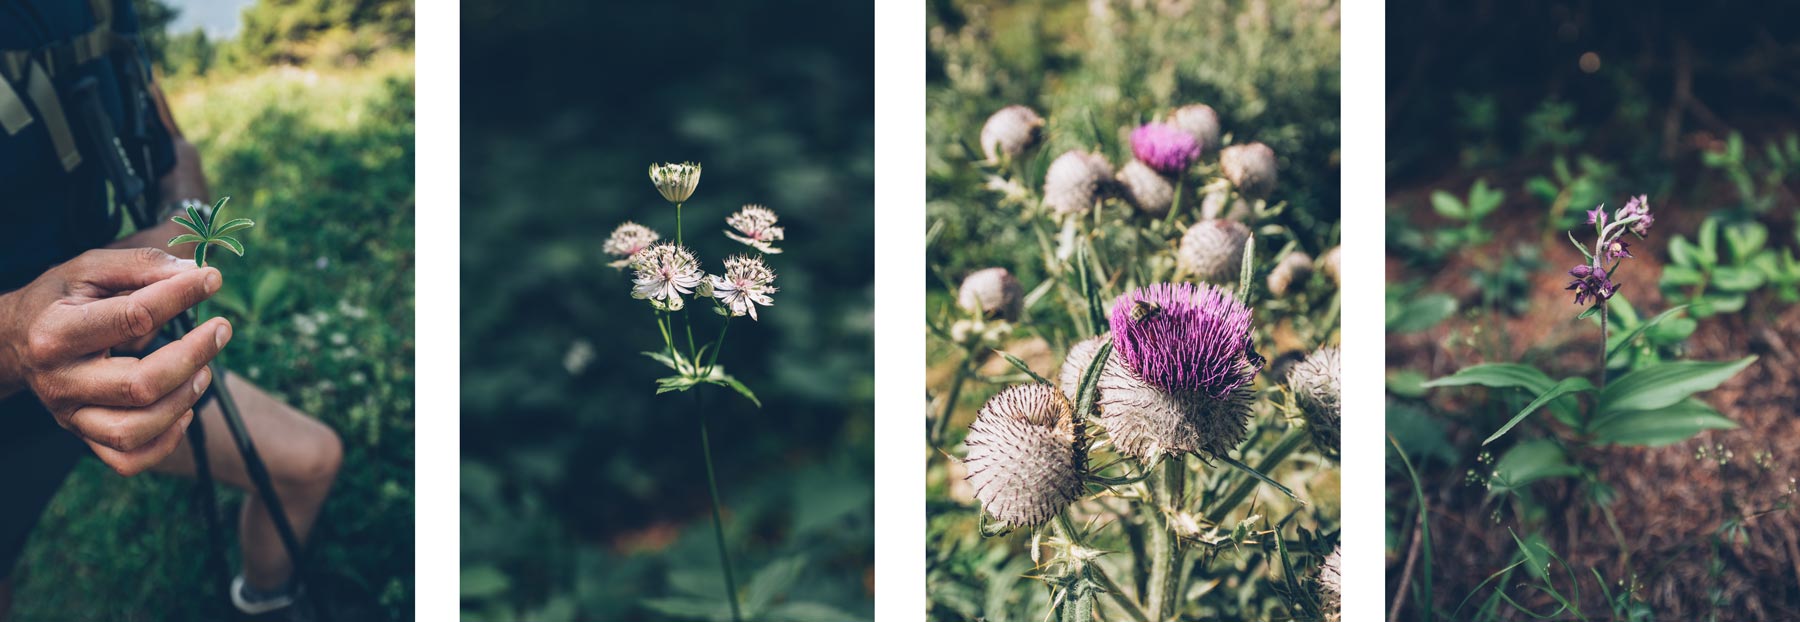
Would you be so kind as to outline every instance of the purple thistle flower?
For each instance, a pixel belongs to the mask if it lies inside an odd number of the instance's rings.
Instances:
[[[1603,301],[1609,299],[1617,291],[1617,286],[1610,281],[1604,268],[1582,264],[1577,266],[1569,271],[1569,275],[1575,279],[1564,289],[1576,292],[1575,304],[1584,305],[1591,301]]]
[[[1183,173],[1201,156],[1201,146],[1193,135],[1174,126],[1157,123],[1142,125],[1132,132],[1130,136],[1132,151],[1135,158],[1165,176],[1174,176]]]
[[[1264,364],[1249,348],[1252,311],[1225,289],[1209,284],[1154,284],[1122,295],[1114,302],[1110,316],[1114,347],[1125,367],[1141,379],[1170,393],[1201,393],[1216,399],[1224,399],[1249,384]]]

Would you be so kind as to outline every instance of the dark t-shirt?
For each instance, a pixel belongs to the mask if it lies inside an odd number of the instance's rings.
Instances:
[[[173,150],[166,131],[151,109],[144,140],[133,135],[144,101],[131,86],[125,63],[144,58],[137,42],[138,22],[129,0],[97,0],[110,6],[115,53],[80,65],[55,67],[50,58],[64,54],[48,51],[61,48],[97,27],[95,11],[88,0],[0,0],[0,51],[28,51],[50,74],[78,148],[82,149],[82,164],[66,173],[50,135],[49,126],[27,92],[27,79],[0,68],[0,79],[7,79],[35,120],[13,136],[0,127],[0,220],[7,234],[5,243],[0,243],[0,292],[16,289],[54,265],[84,251],[104,245],[118,236],[117,224],[107,216],[107,189],[98,157],[87,152],[87,137],[82,136],[70,95],[73,84],[86,77],[97,77],[99,96],[136,170],[150,183],[173,166]]]

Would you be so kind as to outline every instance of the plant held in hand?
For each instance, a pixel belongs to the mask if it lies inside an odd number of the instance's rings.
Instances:
[[[226,234],[256,226],[253,220],[246,218],[238,218],[218,224],[217,219],[230,197],[226,196],[217,200],[210,208],[201,203],[191,201],[185,204],[185,215],[174,216],[171,220],[189,231],[170,240],[167,245],[171,247],[190,243],[197,244],[194,250],[194,260],[198,266],[206,267],[209,248],[217,245],[241,257],[246,249],[240,240]]]

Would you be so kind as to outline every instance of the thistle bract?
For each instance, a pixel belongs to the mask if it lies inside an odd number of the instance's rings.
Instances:
[[[695,191],[701,175],[701,165],[697,163],[685,162],[678,164],[674,163],[652,164],[649,168],[649,176],[658,191],[668,202],[678,204],[687,201]]]
[[[1140,212],[1152,217],[1161,217],[1167,215],[1173,204],[1176,189],[1173,183],[1140,161],[1132,160],[1122,167],[1116,177],[1117,184],[1123,197]]]
[[[1213,282],[1227,282],[1238,278],[1242,262],[1245,245],[1250,235],[1249,229],[1241,223],[1228,220],[1207,220],[1191,225],[1181,240],[1176,257],[1178,265],[1184,270],[1202,279]]]
[[[760,205],[745,205],[741,210],[727,218],[727,224],[737,232],[726,231],[725,235],[733,240],[752,247],[766,254],[780,254],[781,250],[773,247],[773,243],[781,241],[785,238],[784,227],[776,226],[777,216],[773,211]]]
[[[685,307],[684,296],[692,294],[704,281],[704,275],[694,254],[686,248],[669,242],[660,242],[638,252],[632,259],[634,278],[633,297],[647,300],[659,310],[675,311]]]
[[[708,277],[711,287],[710,295],[718,299],[732,317],[749,315],[753,320],[758,320],[756,306],[772,306],[771,295],[779,290],[771,285],[776,275],[760,258],[740,255],[727,258],[724,263],[726,269],[724,275]]]
[[[1055,387],[1041,384],[1014,386],[994,395],[979,412],[966,437],[968,478],[984,511],[1010,525],[1031,526],[1045,523],[1079,497],[1085,461],[1084,438],[1069,401]]]
[[[1203,149],[1216,147],[1220,144],[1221,128],[1217,114],[1212,107],[1202,104],[1189,104],[1176,109],[1170,116],[1170,123],[1193,136]]]
[[[604,253],[619,258],[609,263],[611,267],[622,268],[630,264],[634,255],[659,240],[659,236],[655,231],[634,222],[625,222],[614,230],[603,245]]]
[[[1196,453],[1216,456],[1225,454],[1242,440],[1250,413],[1249,386],[1264,362],[1250,350],[1250,310],[1225,289],[1207,284],[1155,284],[1119,296],[1109,313],[1114,354],[1100,373],[1098,402],[1102,422],[1120,451],[1146,460],[1160,453]]]
[[[994,267],[977,271],[965,277],[958,294],[958,304],[965,310],[985,317],[1002,319],[1009,321],[1016,320],[1022,309],[1023,289],[1017,279],[1005,268]]]
[[[1318,583],[1320,600],[1325,618],[1328,622],[1334,622],[1341,619],[1342,599],[1341,568],[1341,546],[1334,548],[1321,565],[1317,579]]]
[[[988,118],[980,132],[980,144],[986,159],[989,163],[998,163],[1011,160],[1037,144],[1041,139],[1041,132],[1046,121],[1031,108],[1021,105],[1010,105],[999,110]]]
[[[1182,174],[1201,156],[1200,142],[1192,135],[1172,125],[1154,123],[1141,126],[1129,135],[1133,156],[1162,175],[1173,177]]]
[[[1335,286],[1341,287],[1341,246],[1334,247],[1327,251],[1322,258],[1322,268],[1324,272],[1332,281]]]
[[[1059,215],[1086,213],[1108,193],[1112,175],[1112,168],[1106,158],[1100,154],[1071,150],[1063,154],[1053,161],[1045,173],[1043,202]]]
[[[1292,367],[1288,375],[1288,386],[1304,416],[1314,444],[1322,453],[1332,456],[1338,455],[1341,435],[1340,376],[1340,350],[1335,347],[1325,347],[1316,351]]]
[[[1275,188],[1278,174],[1276,156],[1270,147],[1259,142],[1225,148],[1220,155],[1220,160],[1225,176],[1242,195],[1254,199],[1265,199]]]
[[[1101,346],[1111,340],[1111,333],[1105,333],[1081,341],[1071,346],[1059,371],[1058,383],[1065,396],[1073,402],[1078,400],[1081,383],[1087,371],[1091,366]]]

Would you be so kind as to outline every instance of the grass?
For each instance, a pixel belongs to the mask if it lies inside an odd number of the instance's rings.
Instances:
[[[312,538],[312,563],[373,619],[411,619],[413,607],[413,384],[414,316],[412,55],[395,52],[361,68],[321,71],[281,68],[165,84],[172,108],[185,133],[201,150],[214,193],[232,196],[229,214],[253,218],[259,225],[244,237],[249,254],[220,261],[226,289],[202,311],[232,319],[238,334],[222,358],[225,365],[334,428],[343,437],[347,458]],[[14,620],[82,620],[205,620],[216,615],[226,577],[203,577],[207,539],[187,481],[154,475],[122,480],[96,460],[83,460],[51,505],[32,537],[19,568]],[[224,510],[234,519],[241,495],[223,495]]]

